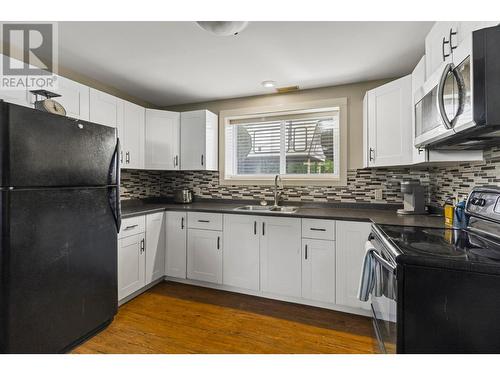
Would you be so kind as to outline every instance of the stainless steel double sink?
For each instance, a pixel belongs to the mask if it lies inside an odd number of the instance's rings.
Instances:
[[[298,209],[298,207],[294,206],[271,206],[251,205],[247,205],[239,207],[238,207],[233,210],[236,211],[254,212],[263,213],[278,213],[291,214],[295,213]]]

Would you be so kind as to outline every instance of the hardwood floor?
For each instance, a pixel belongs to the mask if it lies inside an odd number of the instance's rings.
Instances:
[[[368,318],[334,311],[251,296],[170,282],[162,282],[121,307],[112,324],[105,330],[73,350],[73,353],[277,353],[373,353],[377,351],[371,320]]]

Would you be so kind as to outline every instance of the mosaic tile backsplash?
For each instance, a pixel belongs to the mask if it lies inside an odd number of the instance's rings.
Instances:
[[[301,202],[358,203],[381,203],[402,204],[402,195],[400,191],[400,182],[406,180],[419,180],[421,184],[427,187],[427,200],[433,204],[442,205],[446,197],[454,196],[464,197],[473,186],[488,185],[500,185],[500,147],[485,151],[485,162],[480,162],[459,164],[455,166],[423,168],[360,169],[348,171],[347,186],[339,187],[318,186],[304,187],[286,187],[284,200]],[[142,198],[164,196],[171,196],[174,190],[184,188],[192,189],[195,197],[201,198],[272,200],[273,196],[272,186],[219,186],[219,173],[207,171],[164,171],[122,170],[122,199]],[[375,201],[375,189],[383,189],[383,201]]]

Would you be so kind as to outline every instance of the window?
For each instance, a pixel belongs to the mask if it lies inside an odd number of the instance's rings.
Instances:
[[[342,177],[341,128],[341,110],[340,106],[324,108],[317,108],[287,111],[256,113],[249,113],[238,116],[228,116],[224,118],[223,136],[224,154],[223,152],[224,168],[220,183],[237,184],[244,182],[258,184],[267,181],[272,181],[275,175],[280,174],[284,180],[293,181],[295,185],[306,184],[316,181],[330,182],[341,181]]]

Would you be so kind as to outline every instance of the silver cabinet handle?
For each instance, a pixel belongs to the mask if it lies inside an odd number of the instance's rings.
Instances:
[[[136,225],[130,225],[125,227],[124,230],[127,230],[132,229],[138,226],[138,224],[134,224]]]
[[[177,154],[175,157],[175,166],[178,166],[179,165],[178,160],[179,158]]]
[[[129,164],[130,162],[130,152],[127,151],[126,154],[126,164]]]
[[[305,245],[305,258],[307,261],[308,257],[308,245]]]
[[[201,164],[203,167],[204,163],[204,156],[202,153],[201,158]]]
[[[145,241],[143,238],[140,243],[140,250],[141,254],[145,252]]]
[[[209,223],[210,221],[209,220],[205,220],[199,219],[198,222],[205,223]]]
[[[450,56],[450,53],[446,54],[445,51],[445,46],[446,44],[450,44],[450,41],[445,39],[445,37],[443,37],[442,42],[442,55],[443,63],[446,59],[446,58]]]
[[[450,28],[449,37],[449,42],[450,52],[453,53],[453,50],[457,48],[457,45],[453,46],[452,38],[457,35],[457,32],[452,30],[454,29],[452,28]]]
[[[184,229],[184,217],[182,217],[181,220],[181,229]]]
[[[120,163],[124,164],[123,163],[123,150],[120,150]]]
[[[310,228],[311,231],[320,231],[324,232],[327,230],[323,228]]]
[[[220,236],[218,236],[217,239],[217,248],[219,251],[220,247]]]
[[[264,237],[265,233],[265,222],[263,222],[262,225],[262,234]]]
[[[374,154],[375,150],[374,149],[370,147],[369,150],[369,161],[374,161]]]
[[[257,221],[254,221],[254,235],[258,234],[257,233]]]

